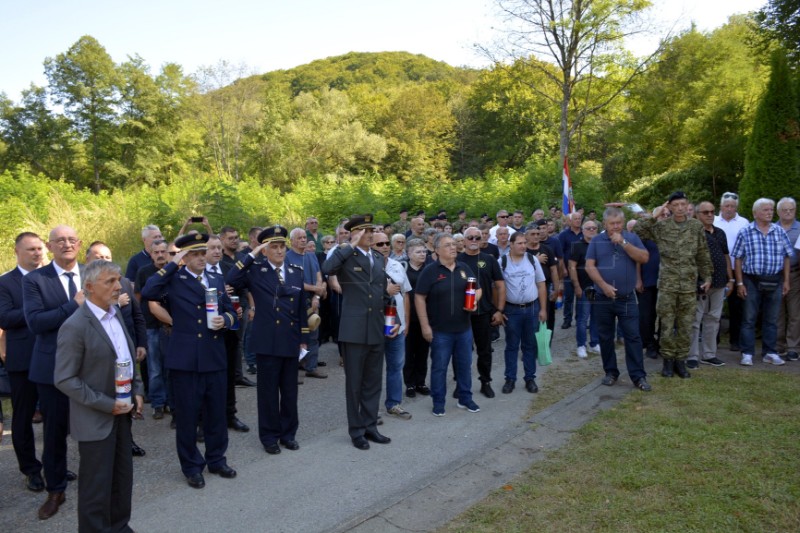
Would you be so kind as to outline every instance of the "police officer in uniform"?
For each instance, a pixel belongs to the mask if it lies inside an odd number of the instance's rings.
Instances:
[[[231,302],[226,292],[222,276],[205,271],[207,243],[209,238],[208,234],[188,234],[176,240],[175,245],[181,250],[172,261],[149,278],[142,290],[142,298],[157,300],[166,292],[173,322],[173,328],[165,360],[165,367],[169,369],[173,385],[176,426],[176,444],[182,471],[190,487],[203,488],[205,483],[202,473],[207,465],[210,472],[228,478],[236,477],[236,471],[227,465],[225,454],[228,444],[226,417],[226,384],[227,374],[225,341],[221,330],[234,325],[235,317]],[[205,301],[206,289],[216,289],[219,315],[212,319],[212,327],[208,328]],[[198,450],[196,442],[196,429],[201,412],[203,413],[203,427],[205,438],[205,456]]]
[[[298,390],[297,376],[300,350],[307,349],[309,334],[303,284],[303,267],[285,262],[286,251],[287,229],[276,224],[260,232],[257,239],[260,244],[235,265],[226,276],[227,283],[236,289],[249,288],[256,308],[250,345],[251,352],[257,354],[257,390],[259,437],[267,453],[275,455],[281,452],[279,443],[289,450],[300,449],[295,437],[299,425],[297,404]]]

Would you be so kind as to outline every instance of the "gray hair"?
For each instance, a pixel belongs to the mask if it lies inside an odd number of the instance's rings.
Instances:
[[[433,243],[434,249],[438,249],[442,240],[446,238],[453,240],[452,239],[452,235],[445,232],[437,232],[434,237],[434,239]]]
[[[754,213],[764,205],[768,205],[774,208],[775,204],[775,203],[772,199],[764,198],[759,198],[754,202],[753,207],[752,209]]]
[[[425,243],[422,239],[415,237],[416,238],[411,238],[407,240],[406,244],[405,249],[407,253],[413,249],[419,247],[425,247]]]
[[[150,232],[152,231],[156,231],[160,233],[161,233],[159,227],[155,225],[147,225],[143,227],[141,235],[143,239],[148,237]]]
[[[478,233],[478,235],[482,236],[482,232],[479,227],[471,226],[464,229],[463,235],[465,238],[470,231],[470,230],[474,230],[472,231]]]
[[[85,290],[88,283],[94,283],[100,276],[103,272],[110,272],[122,276],[121,268],[115,263],[99,259],[87,264],[81,275],[83,289]]]
[[[608,207],[604,210],[603,217],[603,222],[611,218],[615,218],[622,217],[624,218],[624,212],[620,209],[616,207]]]
[[[722,194],[721,198],[720,205],[726,201],[730,200],[734,201],[737,207],[738,207],[739,202],[739,198],[738,194],[730,192],[726,192]]]
[[[777,203],[777,208],[780,209],[782,208],[782,205],[789,204],[791,204],[791,207],[795,207],[796,209],[796,203],[794,199],[790,197],[782,197]]]
[[[302,228],[297,227],[293,229],[292,229],[289,235],[290,239],[294,239],[300,236],[300,232],[304,236],[306,236],[306,230]]]

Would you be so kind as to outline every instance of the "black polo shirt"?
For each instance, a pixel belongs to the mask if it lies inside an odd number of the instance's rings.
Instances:
[[[526,248],[526,252],[531,255],[537,256],[537,260],[539,254],[545,254],[548,258],[546,263],[540,261],[545,278],[545,282],[549,284],[552,282],[551,267],[558,265],[558,259],[551,247],[543,243],[539,243],[538,248],[534,249]]]
[[[570,260],[576,262],[576,269],[578,276],[581,289],[585,289],[592,285],[592,281],[585,269],[586,259],[586,255],[589,245],[585,240],[573,242],[572,244],[570,256]]]
[[[482,252],[473,256],[463,252],[457,256],[457,260],[467,264],[473,272],[478,272],[479,285],[483,289],[483,293],[478,309],[475,314],[493,314],[496,309],[493,302],[493,283],[496,281],[505,281],[498,262],[492,255]]]
[[[729,254],[726,235],[724,231],[718,227],[714,226],[713,233],[704,229],[713,267],[712,278],[712,288],[722,288],[727,284],[728,280],[727,268],[728,262],[725,258],[725,255]]]
[[[457,260],[453,272],[437,260],[426,266],[418,278],[415,290],[417,294],[426,296],[426,305],[429,323],[433,330],[445,333],[461,333],[471,327],[471,313],[464,310],[464,300],[468,277],[476,277],[476,289],[480,287],[480,281],[467,264]]]

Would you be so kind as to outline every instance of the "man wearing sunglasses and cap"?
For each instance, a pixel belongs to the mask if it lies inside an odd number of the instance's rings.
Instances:
[[[360,450],[370,449],[369,441],[381,444],[388,444],[391,440],[377,431],[378,412],[383,376],[384,343],[384,305],[388,298],[383,256],[372,250],[374,220],[371,214],[351,216],[343,228],[350,231],[350,240],[336,248],[322,266],[323,275],[335,275],[342,290],[342,307],[338,339],[343,353],[346,381],[346,402],[349,432],[353,445]],[[397,323],[388,337],[394,338],[400,329]]]

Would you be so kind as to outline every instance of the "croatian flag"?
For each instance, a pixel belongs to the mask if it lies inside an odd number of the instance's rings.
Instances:
[[[563,167],[562,188],[562,193],[563,197],[562,202],[562,211],[564,215],[568,215],[574,211],[574,205],[573,194],[569,172],[567,158],[565,155]]]

